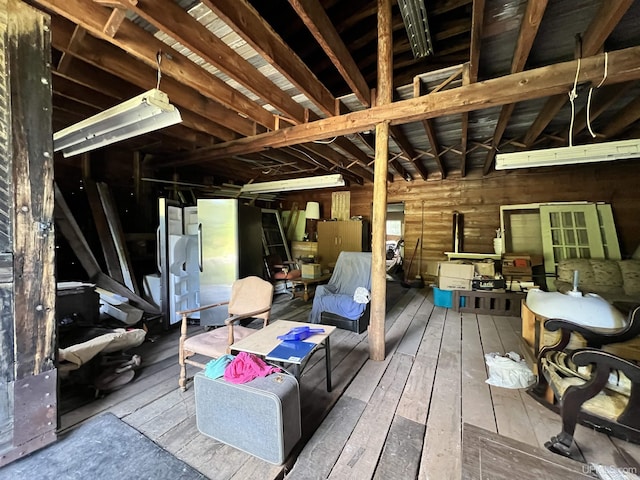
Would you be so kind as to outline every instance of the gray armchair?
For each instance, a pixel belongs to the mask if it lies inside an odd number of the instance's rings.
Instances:
[[[358,287],[362,287],[369,292],[371,288],[371,252],[348,252],[342,251],[339,256],[333,273],[327,285],[317,285],[309,319],[309,323],[321,323],[361,333],[366,330],[369,322],[369,303],[363,299],[354,299],[354,295]]]

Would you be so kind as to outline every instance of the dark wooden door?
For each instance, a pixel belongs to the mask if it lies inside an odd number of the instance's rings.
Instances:
[[[17,0],[0,0],[0,312],[0,467],[55,440],[57,424],[57,376],[54,362],[55,344],[55,295],[53,205],[53,153],[51,123],[50,29],[48,16]]]

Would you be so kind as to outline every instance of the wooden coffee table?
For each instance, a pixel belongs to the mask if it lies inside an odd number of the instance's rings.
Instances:
[[[309,290],[309,285],[315,285],[327,282],[331,278],[331,274],[324,274],[319,277],[313,278],[309,278],[301,277],[291,281],[294,287],[298,285],[303,285],[304,289],[302,295],[305,302],[309,300],[311,297]],[[294,290],[294,296],[299,295]]]
[[[277,320],[263,328],[237,342],[233,343],[230,347],[232,353],[242,351],[255,354],[266,359],[280,363],[293,364],[294,374],[298,380],[299,379],[302,368],[313,354],[320,348],[325,347],[326,381],[327,391],[331,391],[332,387],[331,376],[330,343],[330,335],[335,331],[336,327],[322,324],[316,324],[284,320]],[[280,358],[270,357],[269,355],[282,341],[276,337],[287,334],[293,327],[303,327],[306,326],[317,329],[322,328],[325,332],[316,334],[304,339],[304,341],[317,345],[303,357],[287,358]]]

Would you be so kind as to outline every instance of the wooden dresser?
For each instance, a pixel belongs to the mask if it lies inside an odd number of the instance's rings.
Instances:
[[[338,256],[341,251],[369,251],[370,240],[369,231],[369,224],[365,221],[336,221],[318,222],[317,226],[318,238],[318,257],[323,270],[334,266]]]

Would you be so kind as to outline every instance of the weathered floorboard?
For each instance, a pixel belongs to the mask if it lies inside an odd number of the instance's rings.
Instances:
[[[514,350],[518,341],[520,323],[518,318],[456,313],[433,305],[428,299],[428,290],[409,289],[403,292],[400,301],[389,306],[386,321],[388,344],[387,358],[380,363],[368,359],[368,335],[338,330],[332,339],[332,361],[334,391],[326,392],[324,354],[320,353],[307,365],[300,382],[303,437],[283,466],[275,466],[205,436],[197,430],[193,387],[182,393],[177,386],[176,331],[143,346],[143,366],[134,382],[94,403],[63,415],[63,424],[75,425],[102,411],[111,411],[144,433],[164,448],[211,478],[240,480],[245,478],[310,480],[331,478],[378,479],[432,478],[436,479],[461,478],[461,430],[463,422],[472,422],[500,438],[519,441],[538,447],[560,430],[560,417],[537,403],[523,391],[487,386],[484,353]],[[576,433],[576,456],[610,466],[639,468],[640,447],[579,427]],[[298,299],[278,301],[279,318],[286,318],[286,304],[299,316],[312,305]],[[517,464],[512,464],[513,478],[518,478]]]

